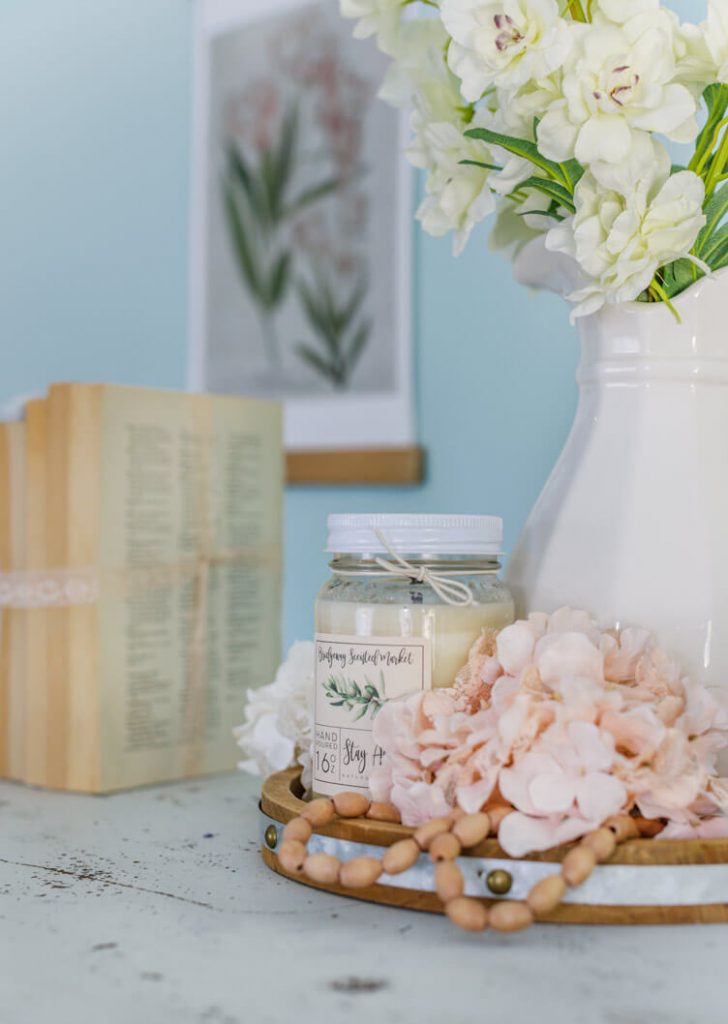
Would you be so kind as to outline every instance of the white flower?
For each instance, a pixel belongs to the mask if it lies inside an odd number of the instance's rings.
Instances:
[[[517,202],[512,200],[501,204],[488,238],[489,248],[513,260],[529,242],[542,235],[555,224],[555,220],[545,215],[551,201],[541,193],[529,191],[525,199]]]
[[[468,138],[463,134],[469,127],[492,126],[493,115],[484,109],[477,113],[470,124],[463,122],[427,121],[425,110],[415,114],[415,120],[420,117],[415,143],[407,153],[415,166],[424,167],[428,171],[425,184],[426,196],[418,209],[417,216],[426,232],[438,237],[454,231],[453,251],[456,256],[463,252],[474,226],[495,211],[496,201],[489,184],[493,172],[488,168],[462,164],[463,159],[487,163],[496,163],[490,151],[482,142]]]
[[[475,103],[491,85],[507,88],[519,87],[532,78],[542,78],[559,68],[567,57],[571,44],[570,26],[560,16],[557,0],[442,0],[441,17],[452,40],[449,50],[449,66],[462,82],[461,91],[467,100]]]
[[[247,758],[239,763],[239,768],[252,774],[266,776],[294,765],[297,761],[304,766],[303,781],[304,787],[310,784],[314,689],[314,643],[307,641],[293,644],[284,662],[279,668],[273,683],[248,692],[244,724],[235,728],[232,732]]]
[[[660,0],[594,0],[592,11],[593,16],[600,12],[604,15],[606,19],[618,25],[622,25],[633,17],[639,14],[658,10],[660,6]]]
[[[663,11],[639,15],[621,27],[605,23],[595,24],[582,29],[577,35],[577,45],[563,72],[563,100],[556,102],[540,122],[538,129],[539,149],[550,159],[562,161],[574,156],[584,164],[602,160],[617,162],[626,159],[637,132],[660,132],[675,141],[688,142],[697,134],[695,98],[685,86],[674,81],[676,72],[671,19],[662,18]]]
[[[463,121],[463,102],[459,89],[459,83],[448,67],[446,59],[447,36],[441,22],[437,19],[428,18],[403,22],[397,44],[396,54],[386,74],[379,92],[380,97],[393,106],[427,108],[430,119],[458,122]]]
[[[345,18],[358,19],[353,31],[354,37],[362,39],[376,35],[379,48],[387,54],[395,53],[403,5],[402,0],[340,0],[340,13]]]
[[[709,0],[707,21],[704,26],[704,36],[706,44],[714,63],[717,80],[724,83],[728,83],[728,0]]]
[[[705,221],[703,212],[704,188],[702,180],[689,170],[670,176],[670,159],[663,146],[643,135],[624,164],[596,163],[585,173],[575,189],[576,215],[550,230],[546,241],[547,249],[573,256],[590,282],[568,297],[578,305],[571,316],[588,315],[606,303],[633,301],[648,287],[657,269],[667,263],[688,254]]]

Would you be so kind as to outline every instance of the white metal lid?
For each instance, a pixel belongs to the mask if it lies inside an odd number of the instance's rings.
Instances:
[[[420,555],[457,555],[498,556],[501,552],[503,533],[503,521],[500,517],[475,515],[397,514],[333,514],[328,517],[328,539],[327,552],[360,554],[381,553],[386,550],[375,534],[379,530],[392,549],[401,554]]]

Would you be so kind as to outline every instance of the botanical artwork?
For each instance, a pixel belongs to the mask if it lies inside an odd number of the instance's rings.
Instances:
[[[205,354],[205,384],[213,390],[291,397],[392,390],[395,377],[394,225],[396,197],[398,117],[376,101],[385,63],[374,47],[351,41],[334,2],[313,4],[236,25],[214,38],[210,45],[209,148]]]

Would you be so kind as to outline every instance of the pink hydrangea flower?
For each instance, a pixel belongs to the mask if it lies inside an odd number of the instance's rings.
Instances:
[[[728,784],[716,778],[716,754],[728,744],[728,711],[706,687],[682,677],[676,664],[659,649],[645,630],[600,631],[587,612],[562,609],[552,615],[535,614],[500,631],[479,637],[452,688],[414,695],[388,703],[375,720],[374,735],[386,756],[369,781],[374,799],[394,802],[406,824],[415,825],[458,806],[468,813],[506,801],[514,810],[500,822],[499,840],[506,852],[515,857],[577,839],[613,815],[636,809],[643,816],[665,820],[664,836],[728,834]]]

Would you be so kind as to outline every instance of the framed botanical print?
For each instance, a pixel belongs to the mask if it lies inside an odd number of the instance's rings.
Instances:
[[[194,177],[190,378],[193,386],[219,392],[278,397],[285,404],[286,442],[301,479],[328,478],[325,460],[312,469],[311,452],[336,451],[339,469],[329,460],[333,480],[352,473],[354,463],[340,457],[354,449],[360,462],[356,478],[373,479],[361,457],[367,452],[389,460],[388,481],[418,474],[414,432],[411,332],[411,176],[402,153],[406,128],[402,115],[376,98],[387,63],[371,42],[351,39],[351,24],[340,19],[337,0],[198,0],[196,33]]]

